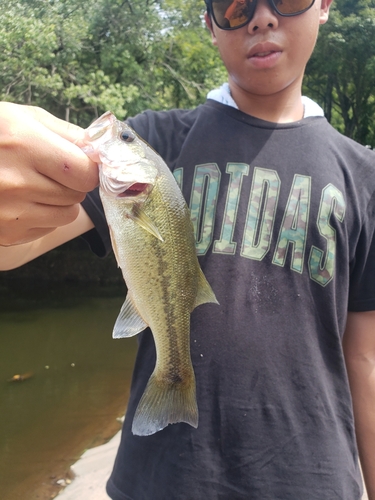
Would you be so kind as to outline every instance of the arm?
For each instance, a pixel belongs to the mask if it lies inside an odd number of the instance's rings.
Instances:
[[[80,208],[80,203],[88,192],[98,184],[98,168],[74,143],[79,141],[83,136],[83,129],[58,119],[39,108],[28,107],[7,103],[0,103],[0,247],[0,270],[15,267],[76,236],[91,228],[88,218]]]
[[[369,500],[375,500],[375,375],[375,311],[367,312],[349,312],[343,343],[344,351],[352,394],[357,438],[361,463]]]
[[[21,266],[43,254],[83,234],[93,228],[94,224],[84,210],[80,205],[78,217],[70,224],[56,228],[55,230],[36,240],[18,245],[4,247],[0,245],[0,271],[10,270]]]

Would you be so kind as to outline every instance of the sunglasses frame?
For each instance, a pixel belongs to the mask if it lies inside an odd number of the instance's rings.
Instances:
[[[218,28],[227,31],[231,31],[239,29],[247,25],[251,21],[254,16],[255,11],[257,7],[257,0],[254,0],[254,8],[253,12],[251,16],[248,20],[243,23],[233,27],[221,27],[218,22],[215,16],[214,10],[212,6],[213,0],[205,0],[206,5],[208,14],[211,15],[214,21]],[[282,17],[293,17],[302,14],[310,9],[314,4],[316,0],[312,0],[310,6],[302,10],[295,13],[281,13],[278,9],[275,4],[275,0],[267,0],[270,6],[276,13]]]

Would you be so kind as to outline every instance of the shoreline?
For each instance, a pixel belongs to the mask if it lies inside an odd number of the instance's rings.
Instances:
[[[121,429],[106,443],[85,451],[78,461],[71,466],[73,479],[71,483],[66,485],[55,498],[59,500],[76,500],[80,498],[90,498],[90,500],[110,500],[105,490],[106,483],[110,475],[120,441],[121,435]]]
[[[31,500],[49,500],[53,499],[64,500],[75,500],[86,498],[89,492],[91,495],[89,500],[107,500],[110,498],[105,494],[106,478],[102,473],[102,480],[101,484],[95,484],[95,491],[91,493],[89,476],[92,470],[96,474],[101,474],[100,469],[107,469],[108,477],[111,472],[117,449],[120,440],[123,417],[114,417],[100,432],[96,432],[85,447],[81,447],[81,451],[69,460],[64,458],[47,474],[42,477],[35,478],[34,485],[28,484],[28,490],[31,496],[28,496],[26,490],[17,491],[14,495],[6,497],[9,499],[15,499],[28,498]],[[97,465],[89,463],[86,458],[96,453],[98,458]],[[77,487],[82,484],[82,494],[74,493]],[[73,491],[72,497],[69,491]],[[102,492],[100,496],[97,492]]]

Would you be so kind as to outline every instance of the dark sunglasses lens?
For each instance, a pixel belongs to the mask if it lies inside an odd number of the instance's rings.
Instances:
[[[212,6],[213,16],[216,23],[221,29],[236,29],[246,24],[253,16],[256,5],[256,0],[212,0]]]
[[[289,15],[294,15],[299,14],[309,9],[313,4],[315,0],[274,0],[273,3],[276,9],[279,14],[288,16]]]

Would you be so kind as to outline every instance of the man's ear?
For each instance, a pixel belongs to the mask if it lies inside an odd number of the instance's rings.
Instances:
[[[321,0],[320,17],[320,24],[325,24],[328,20],[330,7],[333,1],[334,0]]]
[[[207,13],[206,11],[204,17],[206,25],[209,30],[211,34],[212,39],[212,43],[217,46],[216,37],[214,33],[213,25],[211,16]]]

